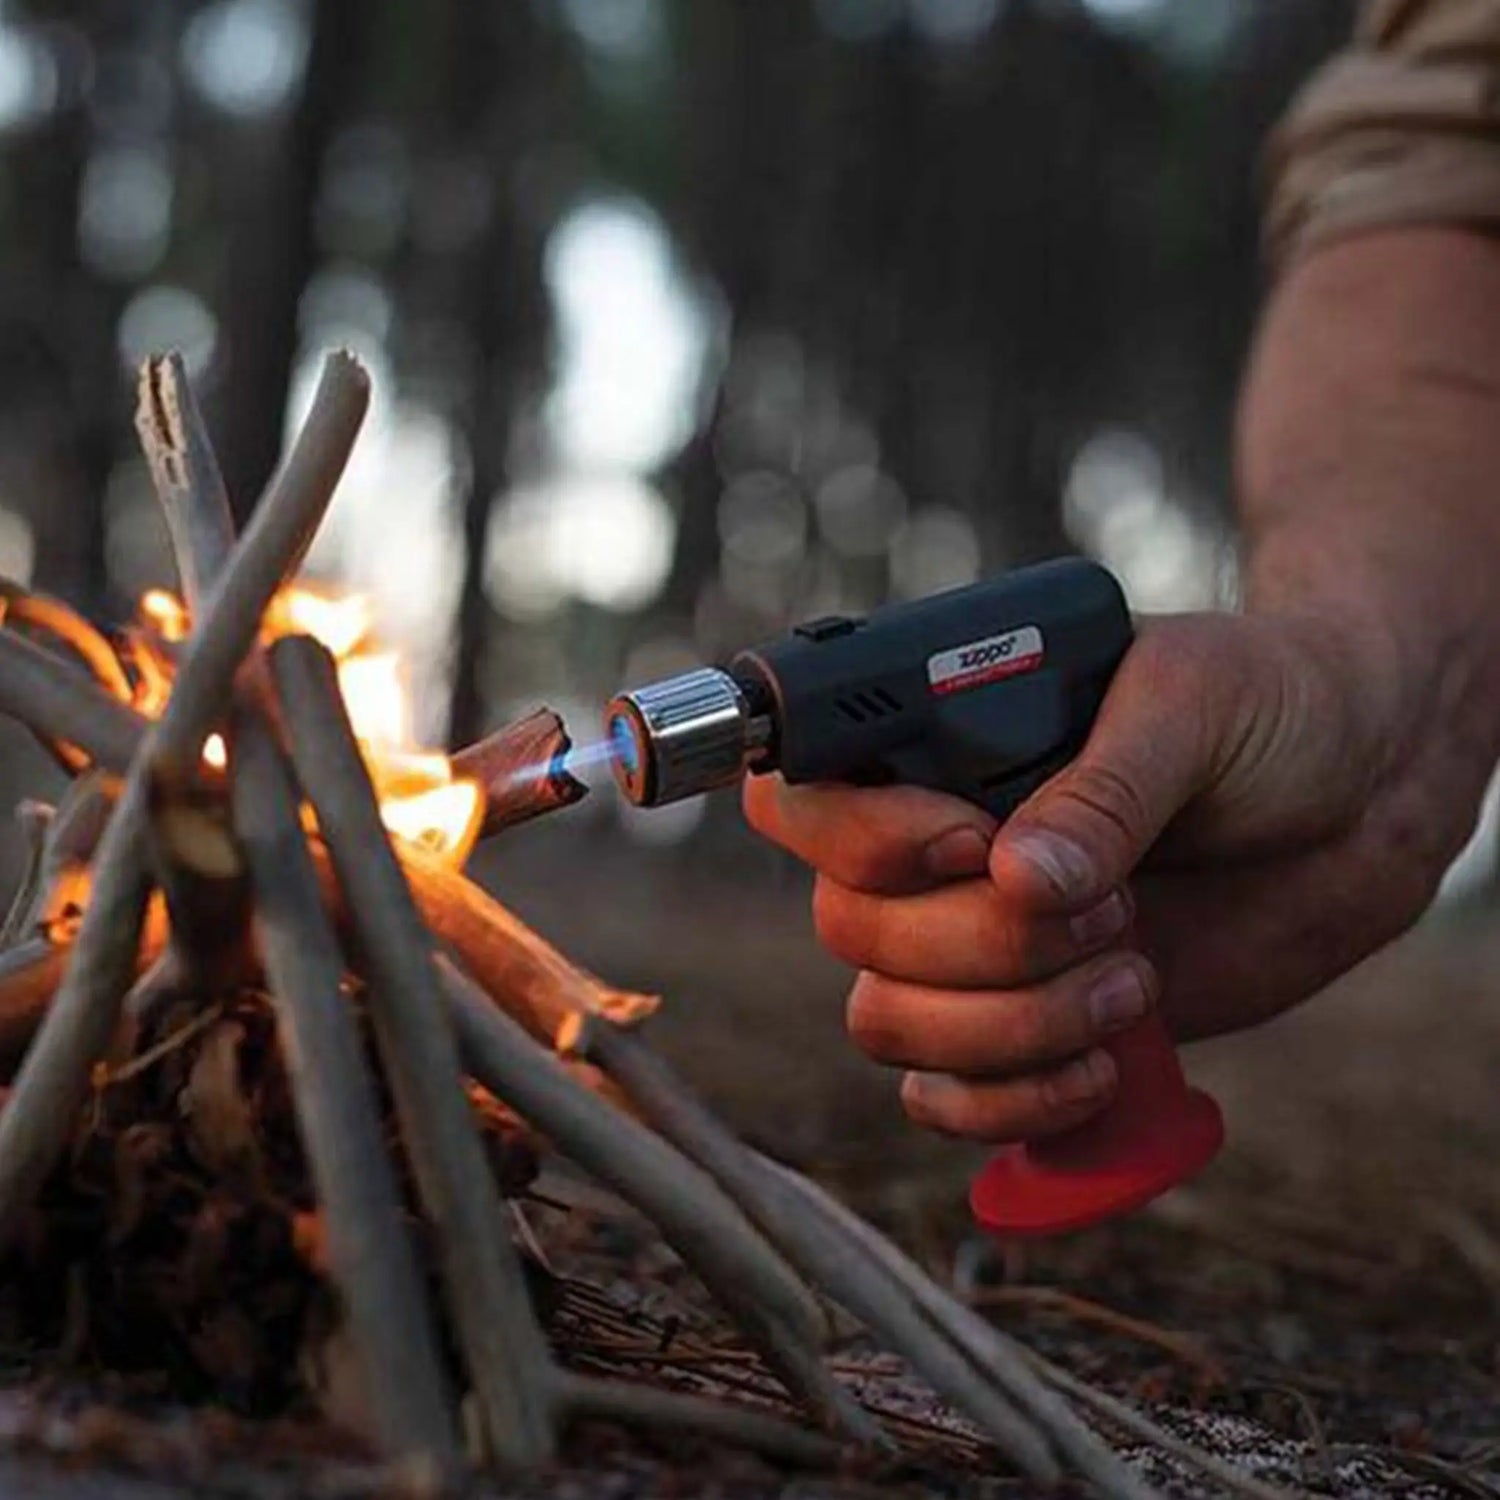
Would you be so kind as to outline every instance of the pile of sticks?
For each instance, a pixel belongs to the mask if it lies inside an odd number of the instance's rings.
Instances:
[[[891,1440],[826,1367],[831,1303],[843,1308],[969,1418],[1017,1470],[1046,1483],[1073,1472],[1114,1497],[1151,1493],[1057,1390],[1059,1376],[933,1282],[895,1247],[808,1181],[755,1153],[730,1134],[649,1046],[642,1031],[655,1000],[611,989],[574,965],[458,871],[387,833],[326,652],[308,636],[268,640],[262,622],[272,598],[297,567],[333,494],[368,405],[367,375],[349,355],[329,356],[305,427],[238,538],[204,423],[175,356],[144,366],[137,422],[166,518],[191,624],[158,718],[138,713],[117,645],[56,603],[11,590],[0,635],[0,711],[24,723],[71,769],[92,777],[93,827],[27,812],[41,850],[0,952],[0,1062],[19,1067],[0,1117],[0,1241],[10,1242],[36,1205],[103,1073],[129,1059],[133,1025],[167,994],[205,1005],[250,974],[267,987],[324,1238],[323,1255],[359,1380],[367,1436],[384,1453],[450,1467],[475,1458],[517,1471],[545,1463],[572,1418],[704,1431],[791,1463],[825,1465]],[[728,1313],[807,1418],[804,1426],[755,1409],[577,1374],[558,1363],[535,1313],[473,1102],[476,1090],[491,1094],[549,1145],[647,1216]],[[513,770],[564,742],[555,719],[533,717],[455,759],[491,787],[489,832],[581,794],[562,773],[517,782]],[[408,1179],[420,1210],[438,1301],[402,1205]],[[228,744],[227,768],[214,772],[202,754],[211,733]],[[374,1045],[364,1047],[350,985],[356,979]],[[379,1100],[389,1099],[400,1142],[384,1138]]]

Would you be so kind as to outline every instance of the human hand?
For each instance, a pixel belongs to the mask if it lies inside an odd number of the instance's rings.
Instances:
[[[918,1124],[992,1142],[1052,1134],[1079,1125],[1111,1100],[1115,1065],[1100,1044],[1159,1004],[1174,1035],[1191,1039],[1264,1021],[1309,995],[1403,930],[1424,909],[1471,826],[1495,753],[1445,719],[1433,672],[1418,682],[1378,634],[1308,617],[1193,615],[1148,622],[1123,662],[1084,752],[999,828],[975,806],[916,788],[789,787],[776,776],[746,781],[749,821],[818,871],[813,912],[823,943],[860,972],[849,999],[848,1029],[875,1060],[906,1069],[902,1100]]]

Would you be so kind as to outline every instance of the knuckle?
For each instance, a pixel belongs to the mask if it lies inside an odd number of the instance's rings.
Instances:
[[[1059,795],[1108,826],[1123,844],[1133,847],[1151,826],[1150,811],[1130,775],[1105,762],[1079,762],[1059,790]]]
[[[1007,1007],[1005,1027],[1009,1049],[1018,1062],[1043,1059],[1057,1052],[1066,1029],[1066,1006],[1054,1002],[1053,998],[1045,994],[1026,993],[1015,995]]]

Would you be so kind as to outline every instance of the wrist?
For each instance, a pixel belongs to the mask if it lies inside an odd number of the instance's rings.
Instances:
[[[1461,581],[1473,558],[1448,558],[1432,542],[1445,536],[1414,538],[1410,547],[1386,546],[1364,526],[1311,512],[1265,529],[1252,542],[1246,565],[1244,604],[1246,614],[1278,622],[1334,686],[1355,723],[1356,737],[1371,758],[1367,769],[1382,780],[1423,760],[1431,738],[1441,737],[1446,754],[1489,768],[1500,755],[1500,590],[1482,591]]]

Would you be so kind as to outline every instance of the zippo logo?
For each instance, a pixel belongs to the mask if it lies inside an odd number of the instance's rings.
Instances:
[[[943,695],[974,688],[1037,669],[1044,661],[1044,642],[1040,630],[1033,626],[1026,626],[998,636],[980,640],[933,655],[927,663],[928,680],[934,693]]]

